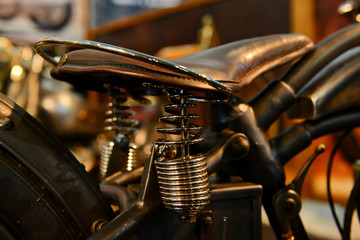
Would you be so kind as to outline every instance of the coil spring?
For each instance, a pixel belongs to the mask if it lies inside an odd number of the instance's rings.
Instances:
[[[131,107],[123,105],[127,100],[127,95],[120,90],[114,93],[114,89],[110,95],[110,99],[108,103],[108,109],[105,114],[106,119],[105,120],[105,126],[104,128],[105,132],[112,133],[114,134],[114,139],[116,136],[116,134],[121,133],[129,136],[134,135],[138,131],[138,127],[139,123],[138,120],[128,118],[135,115],[135,112],[127,110]]]
[[[110,165],[110,160],[113,149],[114,143],[109,141],[110,142],[105,142],[102,147],[101,159],[100,164],[100,173],[103,178],[107,175],[108,169],[109,163]]]
[[[108,108],[105,114],[105,125],[104,129],[107,140],[103,145],[102,154],[101,153],[100,172],[101,176],[104,177],[107,175],[108,169],[113,152],[116,145],[123,149],[128,149],[128,154],[127,158],[119,159],[120,170],[127,171],[131,171],[135,167],[139,165],[139,163],[136,158],[136,145],[131,142],[131,137],[138,131],[139,125],[139,121],[134,119],[128,118],[135,115],[135,112],[127,110],[131,107],[123,105],[127,100],[127,96],[121,89],[113,88],[109,90],[109,98]]]
[[[181,221],[186,222],[194,222],[196,219],[196,214],[208,203],[210,198],[208,177],[205,157],[200,155],[190,156],[189,146],[201,141],[203,138],[193,133],[201,129],[198,125],[192,124],[188,120],[199,119],[198,115],[188,113],[188,108],[195,108],[197,104],[189,103],[187,94],[180,90],[171,93],[169,99],[174,103],[165,106],[165,111],[171,114],[160,118],[161,121],[167,124],[177,125],[173,127],[158,128],[159,133],[180,135],[180,139],[174,140],[160,140],[156,142],[159,148],[165,148],[164,153],[160,153],[161,157],[155,160],[161,197],[163,203],[167,208],[172,210],[177,213]],[[180,148],[180,157],[172,150]],[[173,151],[173,154],[168,154],[169,151]]]

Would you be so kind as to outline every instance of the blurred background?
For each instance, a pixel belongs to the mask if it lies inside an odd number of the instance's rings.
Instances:
[[[54,81],[49,74],[49,66],[31,50],[33,43],[41,38],[58,36],[70,38],[78,38],[99,41],[167,58],[174,58],[233,41],[270,34],[291,32],[305,34],[316,43],[337,30],[356,21],[356,14],[345,14],[346,7],[342,9],[343,13],[339,15],[339,5],[352,1],[336,0],[161,0],[0,0],[0,90],[41,121],[67,143],[79,160],[84,163],[88,171],[96,169],[102,135],[106,97],[94,92],[85,92],[59,81]],[[354,165],[359,157],[358,134],[355,130],[345,141],[337,155],[333,168],[332,181],[333,192],[336,202],[341,205],[345,204],[353,184]],[[325,143],[327,150],[314,164],[305,182],[303,193],[304,198],[326,200],[326,172],[325,168],[337,135],[319,139],[310,150],[320,143]],[[281,74],[281,69],[264,75],[239,96],[247,100],[264,85]],[[287,178],[291,181],[307,158],[311,155],[311,151],[300,154],[286,166]],[[270,128],[269,138],[289,126],[292,120],[287,120],[284,116]],[[147,114],[143,121],[152,121],[157,117]]]

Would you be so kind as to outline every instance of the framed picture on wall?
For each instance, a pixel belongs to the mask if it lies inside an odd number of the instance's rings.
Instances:
[[[88,15],[87,0],[12,0],[0,0],[0,34],[14,41],[24,41],[33,42],[39,40],[40,38],[57,36],[77,38],[85,38],[88,27]]]

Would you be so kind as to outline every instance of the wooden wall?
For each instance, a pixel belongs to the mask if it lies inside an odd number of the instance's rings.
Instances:
[[[194,0],[182,4],[175,8],[157,10],[101,26],[95,29],[91,33],[91,37],[96,40],[152,54],[156,53],[161,47],[176,45],[194,43],[197,38],[197,32],[201,26],[201,18],[206,14],[210,14],[213,16],[216,28],[218,32],[221,44],[245,38],[275,33],[285,32],[289,32],[289,4],[287,0],[274,0],[270,1],[262,0]]]

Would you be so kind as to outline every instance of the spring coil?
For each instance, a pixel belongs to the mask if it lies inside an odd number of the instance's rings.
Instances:
[[[110,159],[112,154],[114,143],[115,142],[105,142],[102,146],[101,158],[99,170],[100,171],[100,175],[104,178],[107,174],[108,170],[108,167],[110,163]]]
[[[110,137],[112,134],[114,139],[118,133],[121,133],[129,136],[133,135],[138,131],[139,121],[134,119],[128,119],[136,114],[135,112],[127,110],[131,107],[129,106],[123,105],[127,100],[127,96],[123,91],[118,91],[116,95],[112,90],[112,94],[110,95],[110,99],[108,103],[108,109],[105,113],[105,125],[104,129],[106,133],[110,133]]]
[[[127,164],[120,167],[125,171],[130,171],[134,170],[134,168],[139,166],[142,164],[139,160],[137,154],[138,152],[137,145],[133,143],[130,143],[129,145],[127,157],[127,161],[123,162],[123,163]]]
[[[120,170],[126,171],[130,171],[140,164],[136,157],[136,147],[134,143],[129,142],[132,136],[138,131],[139,127],[139,121],[134,119],[128,118],[135,115],[135,112],[127,110],[131,107],[123,104],[127,101],[127,95],[120,89],[115,88],[111,88],[109,91],[109,97],[108,108],[105,114],[105,125],[104,129],[107,141],[103,144],[100,165],[100,175],[104,178],[107,174],[112,154],[115,146],[120,144],[122,149],[126,148],[128,154],[126,158],[119,159]]]
[[[188,95],[182,91],[172,93],[169,98],[174,103],[165,106],[165,111],[171,114],[160,118],[161,121],[167,124],[175,125],[175,127],[166,127],[157,129],[158,132],[166,134],[177,135],[181,137],[174,140],[160,140],[156,142],[160,149],[165,148],[163,156],[155,160],[158,178],[160,193],[162,201],[165,207],[172,210],[177,213],[181,221],[186,222],[194,222],[196,219],[196,214],[204,208],[208,203],[210,198],[208,177],[205,157],[200,155],[190,156],[189,146],[201,141],[203,139],[194,133],[202,128],[195,124],[191,124],[188,120],[199,119],[198,115],[188,113],[188,108],[195,108],[196,104],[188,103]],[[165,152],[175,148],[180,148],[180,154],[169,154]]]

